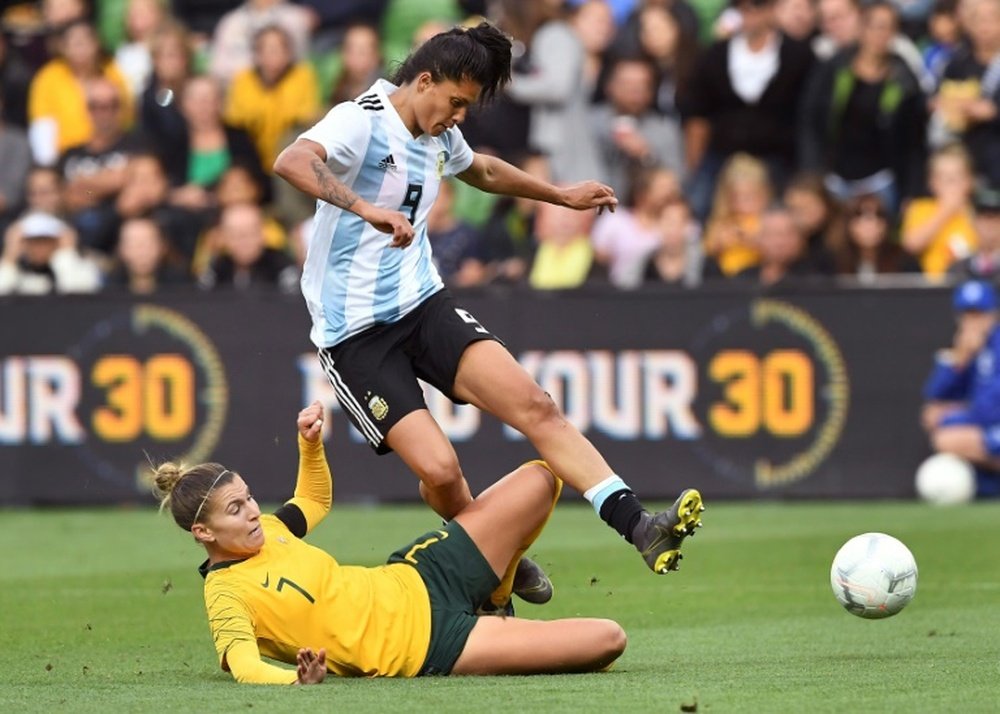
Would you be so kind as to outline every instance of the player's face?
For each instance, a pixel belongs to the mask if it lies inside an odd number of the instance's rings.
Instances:
[[[434,136],[438,136],[448,129],[464,121],[468,107],[477,100],[482,88],[480,84],[472,80],[464,79],[458,82],[446,79],[436,83],[431,79],[429,73],[424,73],[418,80],[418,91],[414,106],[417,123],[422,132]]]
[[[229,483],[216,487],[209,499],[211,508],[205,525],[216,547],[228,559],[248,557],[259,552],[265,542],[260,523],[260,509],[244,480],[236,474]]]

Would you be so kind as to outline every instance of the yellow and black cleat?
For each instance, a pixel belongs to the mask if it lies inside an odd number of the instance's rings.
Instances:
[[[681,545],[685,537],[694,535],[696,529],[702,526],[701,513],[705,510],[700,493],[694,489],[685,489],[669,509],[655,514],[643,513],[641,518],[634,531],[632,540],[649,567],[658,574],[664,574],[670,571],[679,569],[679,562],[683,557],[680,551]]]

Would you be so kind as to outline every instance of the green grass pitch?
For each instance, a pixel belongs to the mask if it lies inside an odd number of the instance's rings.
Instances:
[[[145,712],[189,711],[494,712],[996,712],[1000,706],[1000,563],[997,545],[1000,504],[937,509],[915,503],[713,504],[709,499],[704,529],[686,543],[682,571],[660,578],[648,572],[637,555],[583,505],[563,505],[531,553],[551,572],[557,597],[546,607],[519,606],[522,616],[606,615],[621,622],[630,636],[628,650],[611,672],[591,675],[367,681],[328,679],[322,686],[301,688],[239,686],[215,666],[196,570],[203,553],[168,518],[147,510],[0,511],[0,711]],[[847,614],[834,600],[828,582],[832,554],[851,536],[874,529],[896,535],[912,549],[920,569],[917,597],[900,615],[883,621],[864,621]],[[348,563],[378,564],[393,549],[437,523],[428,509],[420,507],[336,507],[310,539]]]

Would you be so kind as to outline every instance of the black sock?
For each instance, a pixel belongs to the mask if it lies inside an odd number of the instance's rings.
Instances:
[[[645,509],[643,507],[634,493],[627,488],[615,492],[608,496],[600,508],[600,517],[630,543],[632,543],[632,533]]]

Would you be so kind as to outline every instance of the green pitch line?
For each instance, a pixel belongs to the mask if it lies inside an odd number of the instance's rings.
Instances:
[[[318,708],[347,712],[617,712],[640,711],[759,712],[994,712],[1000,699],[1000,558],[997,547],[1000,504],[937,509],[917,504],[714,504],[706,493],[705,527],[686,544],[682,571],[658,578],[646,570],[640,558],[583,505],[563,505],[531,553],[549,571],[557,589],[552,604],[542,607],[519,605],[519,615],[545,617],[587,615],[612,617],[624,625],[630,646],[612,672],[594,675],[508,678],[445,678],[403,681],[328,680],[321,686],[298,689],[239,686],[216,667],[195,568],[203,556],[191,539],[153,510],[0,511],[0,711],[76,712],[147,711],[300,711]],[[840,610],[829,589],[829,566],[835,552],[851,535],[872,530],[885,531],[903,540],[914,553],[921,571],[916,599],[899,615],[884,621],[863,621]],[[393,549],[438,523],[426,507],[337,507],[309,540],[334,552],[342,562],[377,564]]]

